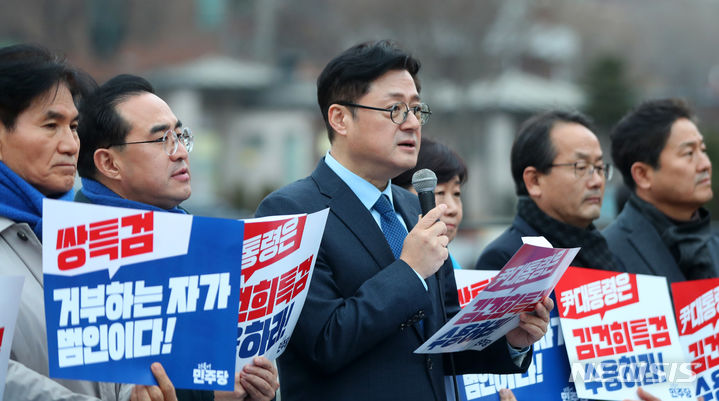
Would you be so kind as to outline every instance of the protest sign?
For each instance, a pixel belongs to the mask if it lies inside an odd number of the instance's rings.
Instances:
[[[460,308],[463,308],[471,302],[490,282],[498,273],[498,270],[474,270],[456,269],[454,272],[457,289]]]
[[[300,314],[306,297],[329,209],[308,215],[276,216],[245,220],[245,242],[242,254],[242,287],[237,327],[237,370],[249,362],[256,356],[264,356],[274,360],[285,350]]]
[[[50,377],[143,384],[156,384],[149,367],[153,361],[161,362],[176,388],[233,390],[234,386],[235,359],[232,352],[236,345],[235,334],[240,292],[240,270],[238,255],[243,243],[243,222],[239,221],[66,202],[45,199],[43,205],[43,266]]]
[[[496,278],[464,308],[452,318],[426,342],[417,349],[414,353],[433,353],[456,352],[470,349],[481,350],[519,325],[519,314],[524,311],[532,311],[535,304],[550,293],[580,248],[567,249],[542,247],[524,244],[500,271]]]
[[[496,401],[500,389],[505,388],[511,389],[518,400],[528,399],[541,401],[568,400],[578,400],[573,383],[569,382],[569,366],[557,311],[555,307],[550,313],[550,323],[547,328],[547,332],[533,347],[533,360],[526,373],[507,374],[503,375],[493,374],[466,374],[457,377],[460,401]],[[489,283],[490,279],[498,273],[497,271],[456,270],[455,275],[461,307],[467,304],[472,300],[468,296],[474,297]]]
[[[0,277],[0,307],[0,400],[3,399],[4,390],[8,368],[8,364],[19,307],[24,279],[24,276],[6,276],[4,275]]]
[[[680,345],[665,278],[572,267],[566,273],[556,288],[558,307],[572,375],[579,396],[594,399],[619,400],[636,398],[636,389],[640,386],[661,400],[690,399],[693,379]]]
[[[705,401],[719,399],[719,329],[717,325],[719,318],[719,279],[707,279],[691,281],[672,283],[672,291],[681,344],[692,365],[692,370],[696,376],[696,381],[693,392],[692,398],[703,396]]]

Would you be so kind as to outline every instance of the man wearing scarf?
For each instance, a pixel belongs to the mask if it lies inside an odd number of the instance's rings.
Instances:
[[[609,249],[608,243],[592,222],[599,217],[606,182],[611,173],[611,165],[604,162],[601,147],[588,117],[576,111],[551,110],[531,117],[522,124],[511,149],[511,169],[518,198],[517,213],[511,226],[485,248],[477,261],[476,270],[500,270],[522,245],[522,236],[543,236],[555,247],[567,248],[582,247],[571,265],[606,270],[623,271],[622,267]],[[516,400],[510,390],[503,390],[499,397],[503,401]]]
[[[571,265],[617,271],[621,270],[606,241],[592,222],[599,217],[606,181],[609,176],[611,166],[604,162],[601,147],[588,118],[577,112],[554,110],[531,117],[522,126],[511,150],[511,169],[518,197],[517,214],[511,226],[495,240],[487,246],[480,256],[475,268],[485,270],[497,270],[502,268],[522,245],[521,236],[543,236],[555,247],[582,247]]]
[[[78,132],[82,143],[78,163],[78,171],[82,181],[82,188],[75,197],[75,201],[104,205],[184,214],[188,212],[178,206],[191,195],[189,157],[194,141],[191,131],[183,126],[167,104],[155,94],[152,85],[143,78],[130,75],[119,75],[99,87],[80,107],[80,128]],[[278,387],[276,370],[270,361],[263,357],[247,365],[238,373],[235,392],[177,391],[178,399],[183,400],[239,399],[252,400],[269,400],[273,398]]]
[[[682,281],[717,277],[719,272],[719,241],[711,233],[709,212],[701,206],[712,199],[711,176],[711,162],[707,155],[703,137],[695,124],[693,115],[685,102],[677,99],[663,99],[645,102],[622,118],[611,134],[611,147],[612,157],[623,177],[625,183],[632,192],[623,210],[614,222],[605,229],[604,233],[611,248],[629,272],[665,276],[670,283]]]
[[[174,388],[159,364],[153,364],[152,369],[160,386],[140,386],[72,380],[50,379],[48,375],[48,351],[45,322],[42,259],[42,200],[47,198],[71,201],[80,143],[77,136],[78,114],[75,103],[80,97],[94,86],[92,79],[40,47],[23,45],[0,48],[0,275],[22,275],[24,280],[3,397],[14,400],[126,400],[132,397],[139,400],[174,400]]]

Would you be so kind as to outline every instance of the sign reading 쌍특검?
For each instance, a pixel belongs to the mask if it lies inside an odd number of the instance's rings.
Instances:
[[[66,202],[45,199],[43,205],[43,268],[50,376],[69,379],[146,384],[156,384],[150,369],[151,363],[160,361],[176,388],[213,389],[232,390],[234,386],[236,327],[241,278],[238,257],[242,248],[244,225],[242,221]]]

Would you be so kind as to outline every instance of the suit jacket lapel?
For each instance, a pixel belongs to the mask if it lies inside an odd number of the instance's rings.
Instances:
[[[312,174],[313,179],[316,183],[321,193],[329,198],[327,205],[331,208],[331,212],[358,238],[380,269],[395,261],[394,255],[381,230],[372,216],[348,186],[327,166],[323,159]],[[409,230],[416,224],[418,218],[410,213],[398,196],[393,204],[402,217]],[[424,342],[425,336],[419,328],[419,324],[414,324],[413,330],[420,340]]]
[[[665,275],[673,269],[677,268],[674,259],[665,246],[654,247],[650,245],[661,241],[655,229],[631,204],[627,203],[626,207],[626,211],[630,216],[626,229],[628,230],[628,239],[639,255],[644,259],[654,275]]]
[[[392,251],[381,230],[370,213],[351,190],[326,164],[323,159],[315,170],[312,175],[321,193],[329,198],[327,205],[331,208],[331,212],[357,237],[371,256],[380,267],[387,266],[395,260]]]

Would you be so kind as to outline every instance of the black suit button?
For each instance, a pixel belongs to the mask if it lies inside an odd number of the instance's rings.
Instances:
[[[23,232],[18,230],[17,235],[22,241],[28,241],[28,236]]]
[[[430,356],[426,356],[426,363],[428,370],[432,370],[433,366],[432,360],[431,360]]]
[[[401,323],[400,326],[400,330],[404,330],[407,326],[405,323]]]

